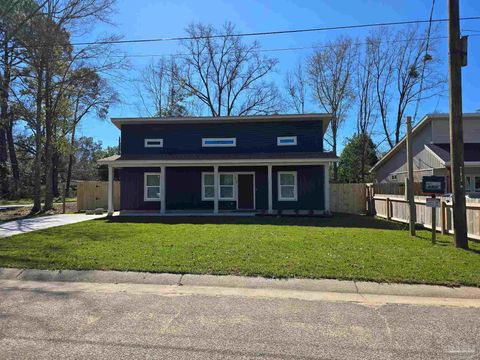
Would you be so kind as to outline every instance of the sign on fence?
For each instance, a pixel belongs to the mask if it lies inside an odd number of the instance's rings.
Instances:
[[[425,203],[427,207],[432,208],[440,208],[440,200],[439,198],[435,198],[431,197],[433,198],[426,198],[426,203]]]
[[[423,176],[422,181],[422,189],[423,193],[428,194],[444,194],[445,192],[445,178],[441,176]]]

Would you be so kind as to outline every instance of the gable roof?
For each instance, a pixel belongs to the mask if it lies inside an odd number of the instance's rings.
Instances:
[[[315,121],[322,120],[324,124],[323,129],[325,132],[331,120],[332,115],[328,113],[310,113],[306,114],[286,114],[264,115],[232,116],[223,116],[215,117],[209,116],[189,117],[138,117],[116,118],[111,118],[112,123],[120,129],[122,125],[129,124],[155,124],[202,123],[220,123],[263,122],[286,121]]]
[[[412,137],[414,136],[430,122],[435,119],[449,119],[449,113],[434,113],[425,115],[412,129]],[[406,141],[406,137],[405,136],[390,150],[371,168],[370,172],[372,172],[382,165],[400,150],[405,145]],[[480,113],[464,113],[463,116],[464,119],[480,119]],[[433,151],[430,147],[429,151]]]
[[[425,147],[431,152],[445,165],[449,165],[451,160],[450,153],[450,144],[426,144]],[[467,163],[476,162],[480,162],[480,143],[464,143],[464,162]]]

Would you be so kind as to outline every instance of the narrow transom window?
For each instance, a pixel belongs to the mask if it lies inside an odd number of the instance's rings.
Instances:
[[[163,147],[163,139],[145,139],[144,142],[144,147],[148,147],[152,148]]]
[[[161,180],[160,173],[145,173],[144,176],[144,200],[147,201],[158,201],[161,199],[160,194],[161,190],[160,189],[160,182]]]
[[[295,136],[286,136],[284,137],[277,137],[277,146],[292,146],[297,145],[297,137]]]
[[[297,201],[297,171],[292,171],[290,172],[278,172],[278,201]]]
[[[236,145],[236,138],[202,138],[202,147],[235,147]]]

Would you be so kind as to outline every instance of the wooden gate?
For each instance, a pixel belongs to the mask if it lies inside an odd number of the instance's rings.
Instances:
[[[332,212],[356,214],[366,214],[367,193],[366,184],[360,183],[332,183],[330,186],[330,208]]]
[[[108,182],[96,181],[83,181],[78,183],[77,196],[77,211],[83,211],[99,208],[108,209]],[[120,181],[114,181],[114,202],[114,210],[120,210]]]

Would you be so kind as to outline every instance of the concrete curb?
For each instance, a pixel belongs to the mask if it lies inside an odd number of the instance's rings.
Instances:
[[[233,288],[291,290],[297,291],[322,292],[367,295],[382,295],[439,298],[474,299],[480,301],[480,288],[470,287],[452,287],[429,285],[392,284],[368,282],[347,281],[328,279],[271,279],[259,277],[227,276],[157,273],[87,270],[48,270],[0,268],[0,279],[7,280],[41,281],[46,282],[76,282],[130,284],[141,284],[181,286]]]

